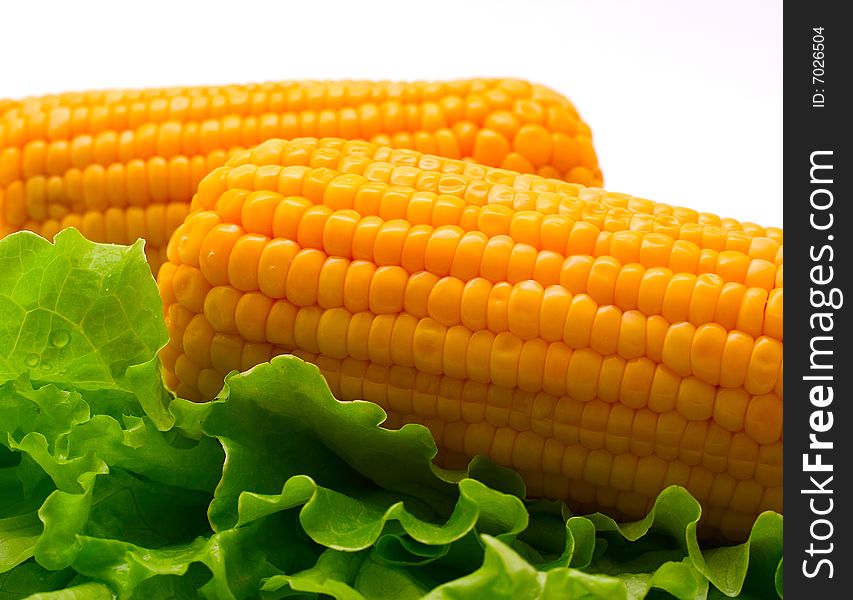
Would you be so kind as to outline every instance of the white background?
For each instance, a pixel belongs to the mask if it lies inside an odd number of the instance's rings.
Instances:
[[[4,3],[0,15],[0,98],[82,89],[242,82],[305,78],[440,79],[479,76],[513,76],[546,84],[571,98],[592,128],[605,179],[605,188],[767,225],[782,225],[782,2],[769,0],[718,0],[714,2],[686,2],[659,0],[537,1],[466,0],[297,2],[227,1],[49,2],[17,0]]]

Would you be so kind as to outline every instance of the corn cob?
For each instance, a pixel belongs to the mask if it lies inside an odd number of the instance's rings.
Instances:
[[[129,243],[144,236],[150,263],[155,271],[165,258],[165,247],[172,232],[187,216],[190,199],[202,177],[233,153],[272,137],[337,136],[427,152],[599,186],[602,179],[587,127],[568,100],[546,88],[514,80],[467,80],[459,81],[403,83],[377,82],[288,82],[238,86],[110,91],[64,94],[4,103],[0,112],[0,235],[27,228],[49,238],[62,228],[73,225],[94,241]]]
[[[237,154],[201,181],[190,216],[173,235],[158,279],[171,340],[161,354],[167,383],[183,396],[197,401],[214,397],[230,369],[245,370],[280,353],[291,353],[317,364],[338,399],[370,399],[387,410],[389,426],[423,422],[435,435],[444,465],[456,468],[478,453],[521,471],[531,494],[566,499],[577,510],[600,510],[630,519],[644,515],[663,486],[684,485],[705,506],[704,527],[732,538],[742,538],[760,510],[782,510],[782,232],[557,181],[411,151],[337,139],[287,141],[273,140]]]

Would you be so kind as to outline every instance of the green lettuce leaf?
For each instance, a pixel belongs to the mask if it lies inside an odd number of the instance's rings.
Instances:
[[[198,405],[175,397],[163,387],[156,355],[167,339],[160,300],[140,243],[127,247],[90,243],[73,229],[60,232],[52,244],[31,233],[17,233],[0,240],[0,598],[66,599],[271,598],[468,598],[681,599],[782,597],[782,516],[762,513],[743,544],[709,547],[696,537],[701,507],[682,487],[663,490],[647,517],[632,523],[618,523],[603,514],[573,515],[562,502],[529,499],[519,474],[476,456],[462,472],[435,467],[436,446],[427,428],[417,425],[385,430],[383,409],[369,402],[340,402],[334,399],[317,368],[291,356],[276,357],[243,373],[230,373],[217,400]]]

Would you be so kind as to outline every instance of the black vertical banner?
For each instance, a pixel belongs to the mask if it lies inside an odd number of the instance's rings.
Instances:
[[[851,598],[853,543],[853,371],[851,323],[853,264],[851,245],[853,222],[853,199],[851,153],[853,99],[850,77],[853,49],[851,23],[841,15],[844,2],[785,2],[784,8],[784,224],[787,291],[784,310],[785,363],[784,438],[784,590],[786,599]]]

